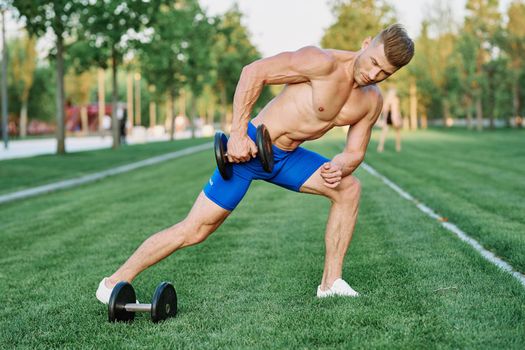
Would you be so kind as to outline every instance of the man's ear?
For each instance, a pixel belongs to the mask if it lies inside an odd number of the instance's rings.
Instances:
[[[372,39],[370,36],[368,37],[363,40],[361,49],[364,50],[369,46],[372,41]]]

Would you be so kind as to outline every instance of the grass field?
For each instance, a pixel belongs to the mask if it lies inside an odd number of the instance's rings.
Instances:
[[[174,281],[179,297],[179,316],[156,326],[144,315],[139,315],[134,324],[108,324],[107,309],[96,301],[94,293],[99,280],[114,270],[149,235],[182,219],[213,169],[213,159],[207,151],[76,188],[5,205],[0,209],[0,292],[3,308],[0,314],[0,348],[247,348],[489,348],[522,349],[525,344],[525,289],[512,277],[492,265],[374,177],[361,170],[356,173],[363,185],[360,215],[353,242],[346,259],[344,277],[362,294],[361,298],[317,300],[314,294],[322,272],[324,252],[324,226],[329,204],[324,198],[293,193],[264,183],[254,183],[242,203],[222,227],[203,244],[180,251],[143,273],[134,283],[140,301],[148,302],[158,282],[165,280]],[[475,227],[481,227],[492,220],[470,207],[484,205],[492,216],[504,224],[508,220],[505,196],[517,206],[517,190],[502,185],[491,186],[492,196],[501,198],[487,203],[485,197],[474,193],[464,201],[449,202],[443,192],[458,196],[462,185],[452,189],[445,175],[463,173],[463,186],[471,186],[480,193],[497,179],[472,176],[467,165],[461,167],[460,157],[471,142],[475,147],[487,143],[490,138],[519,141],[520,134],[477,134],[447,133],[432,131],[407,136],[402,154],[369,152],[368,162],[472,235]],[[492,152],[501,168],[501,177],[518,180],[520,154],[516,150],[514,157],[491,151],[488,146],[484,154],[470,156],[484,158]],[[325,141],[308,145],[329,157],[339,151],[342,144],[341,135],[334,134]],[[514,237],[520,243],[518,231],[507,232],[504,227],[494,224],[493,241]],[[454,158],[454,168],[446,172],[444,157]],[[516,144],[501,150],[515,152]],[[433,156],[424,163],[426,149]],[[439,170],[446,178],[440,181]],[[502,159],[508,156],[510,165]]]
[[[375,151],[377,144],[377,136],[373,139],[366,157],[366,161],[403,188],[453,222],[459,224],[461,228],[489,249],[521,271],[525,271],[525,130],[501,130],[482,133],[454,130],[447,131],[432,130],[418,133],[405,133],[403,151],[398,154],[393,150],[393,138],[386,153],[380,154]]]

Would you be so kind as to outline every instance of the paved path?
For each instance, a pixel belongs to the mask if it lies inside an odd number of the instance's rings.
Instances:
[[[112,168],[95,173],[71,179],[56,182],[49,184],[9,193],[4,195],[0,195],[0,204],[6,203],[39,195],[67,188],[69,188],[96,181],[103,179],[107,177],[127,172],[143,167],[152,165],[199,152],[213,148],[213,143],[206,143],[196,146],[190,147],[177,151],[158,156],[153,157],[140,161]]]
[[[8,159],[29,157],[39,155],[56,153],[57,142],[55,138],[43,138],[45,139],[20,140],[10,141],[7,150],[0,143],[0,160]],[[74,152],[108,148],[112,147],[112,136],[103,137],[99,136],[90,136],[82,137],[72,136],[66,138],[66,152]],[[138,144],[140,143],[166,141],[170,139],[167,135],[158,136],[150,135],[141,135],[139,136],[133,136],[128,138],[128,144]],[[176,133],[175,139],[183,139],[191,137],[191,131]]]

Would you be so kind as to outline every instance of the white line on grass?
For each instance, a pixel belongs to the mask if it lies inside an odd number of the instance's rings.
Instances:
[[[481,254],[485,259],[512,275],[525,287],[525,275],[524,275],[517,271],[509,264],[496,256],[491,252],[487,250],[478,242],[469,236],[454,224],[446,221],[444,218],[437,214],[434,210],[419,202],[413,197],[390,180],[378,172],[368,164],[362,163],[363,168],[372,175],[377,177],[383,181],[387,185],[399,194],[404,198],[412,202],[423,212],[429,216],[439,221],[444,228],[457,235],[460,239],[468,244]]]
[[[181,150],[135,162],[96,173],[83,176],[73,179],[66,180],[53,183],[6,194],[0,196],[0,204],[31,197],[46,193],[52,192],[57,190],[74,187],[83,184],[96,181],[111,176],[131,171],[143,167],[152,165],[198,152],[211,148],[214,144],[210,143],[206,143],[201,145],[186,148]]]

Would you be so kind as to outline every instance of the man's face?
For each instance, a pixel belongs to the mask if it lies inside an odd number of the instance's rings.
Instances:
[[[370,38],[366,38],[363,44],[361,52],[356,59],[354,66],[354,81],[360,86],[364,86],[378,83],[386,79],[398,69],[390,64],[387,59],[384,52],[384,45],[382,44],[374,45]]]

